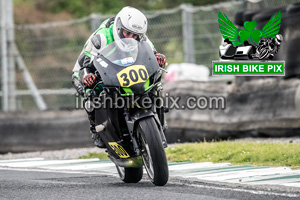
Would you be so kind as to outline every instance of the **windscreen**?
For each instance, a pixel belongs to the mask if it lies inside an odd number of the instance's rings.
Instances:
[[[135,40],[131,38],[123,38],[125,39],[118,40],[111,43],[103,49],[100,53],[102,55],[110,61],[115,64],[121,66],[128,66],[133,64],[136,60],[138,53],[138,41]]]

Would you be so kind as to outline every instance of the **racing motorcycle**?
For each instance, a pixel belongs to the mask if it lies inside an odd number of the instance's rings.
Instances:
[[[162,74],[164,70],[158,64],[152,49],[149,44],[143,41],[139,42],[131,38],[126,38],[111,43],[102,50],[99,54],[94,56],[93,63],[96,69],[96,75],[102,79],[93,89],[93,103],[95,111],[95,116],[96,130],[105,144],[107,149],[108,156],[115,165],[121,180],[126,183],[137,183],[142,179],[144,166],[149,177],[153,184],[158,186],[162,186],[166,184],[169,176],[168,165],[164,149],[167,145],[164,133],[165,123],[164,114],[167,109],[163,107],[162,102],[156,100],[161,94],[162,87],[160,82]],[[96,92],[101,85],[101,92]],[[96,103],[98,103],[99,107],[95,107]]]

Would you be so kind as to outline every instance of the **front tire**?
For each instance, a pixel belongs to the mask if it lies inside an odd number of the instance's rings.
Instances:
[[[144,166],[151,181],[154,185],[158,186],[162,186],[166,184],[168,180],[169,176],[168,165],[164,149],[158,127],[154,119],[151,117],[140,120],[137,129],[137,136],[142,153],[143,163],[144,161]]]
[[[139,182],[142,178],[143,174],[143,167],[134,168],[130,168],[122,167],[116,165],[117,170],[121,180],[126,183],[135,183]]]

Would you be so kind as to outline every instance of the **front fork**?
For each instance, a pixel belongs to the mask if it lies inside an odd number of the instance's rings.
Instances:
[[[168,126],[165,119],[165,113],[167,113],[169,111],[167,107],[166,107],[162,104],[162,101],[158,100],[160,101],[155,102],[154,107],[153,105],[152,109],[155,114],[155,119],[159,129],[160,129],[160,134],[163,146],[165,148],[168,146],[167,143],[165,136],[165,134],[164,134],[168,128]],[[160,83],[156,85],[155,91],[153,95],[155,96],[153,97],[162,97],[161,93],[162,89],[163,91],[162,84]]]
[[[165,149],[168,146],[167,143],[164,132],[168,129],[168,127],[164,117],[165,109],[166,108],[162,107],[160,108],[155,108],[157,109],[155,117],[156,122],[160,130],[160,134],[163,146]],[[159,122],[161,123],[158,123]]]
[[[157,101],[159,102],[156,102],[156,107],[154,112],[157,113],[160,123],[162,127],[164,133],[168,128],[168,126],[165,119],[165,113],[169,112],[169,109],[163,105],[161,105],[161,101]],[[160,97],[160,98],[162,97],[161,92],[163,89],[161,83],[157,85],[156,90],[156,96]]]
[[[127,109],[124,109],[124,116],[127,124],[128,130],[130,135],[134,150],[136,154],[137,155],[141,155],[141,151],[140,151],[136,136],[135,131],[136,126],[136,122],[144,118],[151,117],[153,117],[155,120],[158,126],[161,138],[161,141],[165,149],[167,146],[167,144],[165,136],[160,121],[156,112],[152,110],[140,110],[137,112],[131,115]]]

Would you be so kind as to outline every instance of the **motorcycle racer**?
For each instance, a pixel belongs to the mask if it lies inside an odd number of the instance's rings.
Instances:
[[[158,53],[155,49],[152,43],[146,35],[147,29],[148,24],[147,19],[144,14],[140,11],[132,7],[127,6],[122,9],[115,17],[105,20],[100,26],[90,37],[85,44],[82,51],[79,56],[73,69],[72,79],[72,83],[79,94],[82,96],[89,97],[89,91],[95,86],[99,79],[95,74],[96,70],[93,64],[93,58],[105,47],[112,42],[124,38],[132,38],[138,41],[146,41],[152,48],[157,60],[160,67],[165,67],[166,63],[166,59],[165,55]],[[96,146],[100,148],[106,147],[105,146],[95,129],[95,117],[94,110],[90,110],[86,109],[90,123],[90,130],[95,147]],[[101,85],[97,87],[101,87]]]

